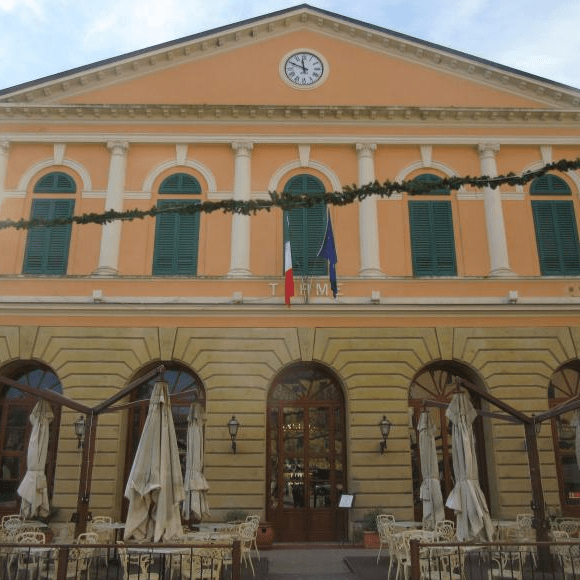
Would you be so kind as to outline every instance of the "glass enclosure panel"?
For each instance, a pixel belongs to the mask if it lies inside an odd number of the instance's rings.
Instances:
[[[561,493],[564,504],[568,506],[580,506],[580,472],[577,461],[576,448],[576,428],[580,428],[575,426],[574,412],[570,412],[561,415],[555,422],[557,436],[559,468],[561,475],[561,482],[562,488]]]

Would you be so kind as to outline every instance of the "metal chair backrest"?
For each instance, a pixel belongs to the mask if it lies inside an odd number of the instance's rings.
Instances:
[[[35,531],[27,531],[25,532],[21,532],[16,535],[15,540],[16,543],[29,544],[46,544],[46,537],[44,533]]]

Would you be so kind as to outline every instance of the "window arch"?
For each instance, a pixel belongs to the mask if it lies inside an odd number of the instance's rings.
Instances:
[[[427,366],[419,372],[411,382],[409,389],[409,422],[415,517],[417,521],[422,521],[422,503],[420,499],[421,473],[417,428],[421,411],[423,410],[425,400],[434,401],[438,404],[425,406],[431,415],[432,421],[437,430],[436,442],[442,494],[444,501],[453,489],[454,479],[452,461],[452,442],[450,426],[445,414],[447,407],[456,391],[456,379],[460,378],[482,386],[479,377],[468,367],[454,361],[438,361]],[[490,500],[483,425],[481,417],[477,417],[473,424],[480,484],[489,506]],[[470,392],[470,399],[476,410],[481,408],[481,399]],[[452,512],[446,508],[446,515],[450,518],[454,517]]]
[[[561,511],[563,515],[580,517],[580,473],[577,454],[580,450],[576,450],[576,428],[576,423],[580,417],[580,411],[576,410],[560,414],[551,420],[553,442],[557,475],[558,479]],[[575,360],[567,363],[559,368],[551,377],[548,389],[548,400],[550,409],[580,396],[580,360]]]
[[[284,212],[284,222],[288,219],[293,272],[300,276],[322,276],[327,274],[327,259],[316,257],[324,240],[327,218],[326,204],[319,203],[311,207],[305,208],[292,208]],[[304,194],[308,195],[321,194],[325,192],[324,186],[320,179],[310,174],[301,174],[293,177],[287,182],[284,188],[285,193],[297,195]]]
[[[571,198],[571,189],[563,179],[553,174],[547,174],[533,180],[530,187],[531,202],[541,274],[545,276],[580,275],[580,251],[574,203]],[[541,195],[546,199],[538,199]]]
[[[29,229],[27,238],[23,268],[23,274],[65,275],[67,270],[72,223],[58,225],[42,226],[34,226]],[[76,194],[76,183],[70,176],[62,172],[52,172],[40,178],[36,183],[32,192],[41,196],[33,198],[32,202],[30,220],[49,220],[66,219],[73,215],[75,204],[75,199],[62,194]],[[45,197],[46,194],[60,196],[55,198]]]
[[[200,217],[200,212],[187,213],[167,212],[156,215],[155,240],[153,263],[153,275],[197,275]],[[170,207],[184,207],[199,203],[199,199],[193,197],[201,195],[201,187],[198,180],[192,175],[180,172],[170,175],[163,180],[159,189],[159,196],[180,196],[174,199],[163,198],[158,200],[157,205],[159,209]]]
[[[13,512],[18,509],[20,499],[17,493],[17,489],[26,472],[27,450],[32,426],[29,420],[30,413],[39,399],[13,387],[3,387],[0,396],[0,513]],[[20,361],[5,368],[1,373],[4,377],[33,388],[52,391],[62,395],[62,386],[57,376],[49,367],[33,361]],[[54,418],[50,425],[49,441],[46,468],[49,498],[52,497],[54,482],[60,414],[60,407],[51,404]]]
[[[171,399],[172,411],[183,477],[185,474],[185,456],[187,444],[187,419],[191,405],[196,403],[205,408],[205,392],[202,382],[196,374],[183,364],[173,361],[151,363],[143,369],[131,380],[135,380],[153,370],[161,364],[165,368],[163,376],[168,385],[169,392]],[[158,377],[155,377],[132,392],[127,423],[127,441],[125,463],[124,485],[126,484],[140,439],[147,415],[151,394]],[[123,509],[126,514],[127,507],[125,499]]]
[[[453,276],[457,275],[452,209],[450,200],[428,200],[423,198],[427,196],[446,196],[450,195],[450,190],[444,187],[432,189],[424,193],[420,193],[421,186],[425,184],[432,186],[442,179],[432,173],[424,173],[415,177],[411,183],[416,187],[418,192],[416,196],[423,199],[412,199],[416,195],[411,196],[408,202],[413,272],[414,276]]]

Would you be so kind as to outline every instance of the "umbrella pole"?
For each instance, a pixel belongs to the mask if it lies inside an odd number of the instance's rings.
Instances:
[[[82,454],[77,503],[77,510],[73,517],[75,524],[75,539],[81,533],[85,533],[89,514],[89,501],[91,489],[92,476],[98,416],[90,412],[86,419],[86,433],[87,433],[82,450]]]
[[[534,421],[524,423],[526,448],[527,450],[530,472],[532,497],[531,507],[533,511],[533,520],[532,524],[536,531],[536,542],[547,542],[550,540],[549,535],[549,522],[546,517],[545,505],[541,479],[540,464],[537,442],[537,438]],[[549,545],[538,545],[538,569],[545,571],[553,570]]]

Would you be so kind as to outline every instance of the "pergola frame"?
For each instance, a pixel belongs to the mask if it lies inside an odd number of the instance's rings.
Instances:
[[[45,400],[60,407],[66,407],[85,415],[85,438],[82,453],[76,511],[73,515],[73,520],[75,524],[75,538],[79,534],[85,532],[89,515],[89,507],[94,459],[96,436],[99,415],[108,412],[114,412],[118,410],[113,405],[153,378],[158,377],[162,380],[165,367],[161,365],[132,382],[113,396],[93,407],[89,407],[52,391],[35,388],[4,377],[0,376],[0,384],[20,391],[37,398]]]

